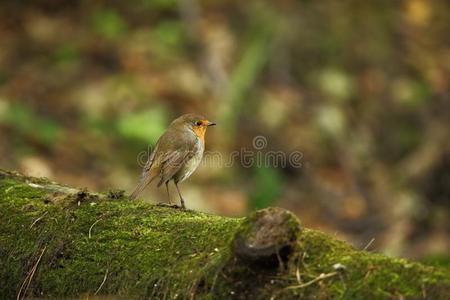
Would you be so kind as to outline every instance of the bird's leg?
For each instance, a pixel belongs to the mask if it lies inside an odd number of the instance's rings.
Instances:
[[[168,203],[158,203],[158,206],[167,207],[175,208],[179,208],[179,206],[175,204],[172,204],[171,202],[169,188],[169,182],[171,181],[167,181],[165,184],[167,193]]]
[[[177,184],[178,183],[174,181],[175,185],[179,195],[181,204],[181,208],[183,209],[187,208],[185,206],[184,200],[182,196],[178,186]]]
[[[165,184],[167,193],[168,204],[171,205],[170,195],[169,190],[169,185],[168,187],[169,183],[169,182],[168,180]]]

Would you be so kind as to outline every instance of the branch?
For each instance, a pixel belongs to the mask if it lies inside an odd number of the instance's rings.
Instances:
[[[63,186],[45,179],[28,177],[15,173],[0,170],[0,299],[87,296],[96,294],[117,295],[126,298],[165,299],[271,299],[313,298],[370,299],[398,299],[403,298],[450,299],[450,275],[448,270],[429,267],[422,264],[357,250],[347,244],[317,231],[301,227],[298,219],[289,212],[278,208],[270,208],[254,212],[246,218],[229,218],[153,205],[139,201],[131,201],[120,192],[93,193],[75,188]]]

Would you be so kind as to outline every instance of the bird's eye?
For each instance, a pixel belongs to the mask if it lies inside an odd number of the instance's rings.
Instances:
[[[198,121],[194,124],[197,126],[201,126],[202,125],[202,121]]]

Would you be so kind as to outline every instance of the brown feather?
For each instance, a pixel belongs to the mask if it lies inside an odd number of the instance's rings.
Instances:
[[[171,153],[171,158],[164,163],[161,168],[161,179],[157,186],[159,187],[164,183],[170,181],[176,173],[178,173],[187,161],[191,159],[194,153],[193,150],[186,149],[183,151],[175,151]]]
[[[131,195],[129,196],[130,200],[132,200],[136,199],[139,194],[159,175],[156,171],[155,173],[153,168],[151,170],[141,177],[141,179],[138,184],[135,188]]]

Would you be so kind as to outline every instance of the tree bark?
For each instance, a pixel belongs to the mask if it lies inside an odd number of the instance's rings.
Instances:
[[[448,270],[426,266],[418,263],[357,250],[346,243],[314,230],[303,228],[297,218],[287,211],[279,208],[270,208],[254,212],[246,218],[229,218],[149,204],[142,201],[131,201],[120,191],[94,193],[53,183],[45,179],[28,177],[16,173],[0,170],[0,299],[44,298],[79,297],[102,295],[109,299],[318,299],[450,299],[450,275]]]

